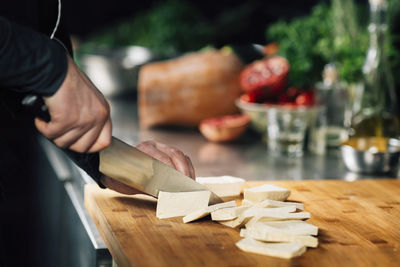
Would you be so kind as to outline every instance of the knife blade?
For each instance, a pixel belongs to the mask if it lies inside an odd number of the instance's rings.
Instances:
[[[80,153],[67,149],[62,149],[74,162],[91,176],[98,179],[103,175],[108,176],[118,181],[157,198],[159,191],[176,192],[203,191],[202,190],[210,191],[207,187],[197,182],[173,168],[114,137],[112,137],[111,145],[97,153]],[[28,96],[22,101],[23,106],[28,107],[39,117],[49,122],[51,119],[46,106],[41,98],[36,96]],[[223,202],[215,193],[211,192],[209,204],[215,204]]]
[[[210,190],[203,185],[198,183],[175,169],[129,145],[114,137],[113,136],[110,146],[100,152],[100,164],[99,171],[104,174],[120,182],[156,197],[158,196],[159,191],[174,192],[182,192]],[[211,191],[210,204],[214,204],[224,202],[216,195]]]

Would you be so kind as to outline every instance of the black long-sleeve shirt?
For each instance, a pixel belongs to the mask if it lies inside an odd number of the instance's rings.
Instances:
[[[21,109],[21,101],[13,99],[25,94],[32,93],[37,95],[46,96],[54,94],[63,82],[68,69],[67,60],[67,54],[72,53],[68,35],[63,24],[63,15],[55,33],[54,31],[57,21],[59,0],[0,0],[0,93],[5,92],[14,91],[9,99],[0,99],[2,104],[7,106],[7,110],[18,113],[17,109]],[[89,157],[81,154],[67,151],[67,154],[80,166],[81,166],[103,187],[99,181],[100,175],[98,168],[88,169],[86,161]],[[89,156],[92,157],[98,157],[98,153]],[[18,92],[18,96],[14,96],[14,92]],[[54,39],[49,38],[54,33]]]
[[[53,31],[57,21],[58,9],[58,0],[13,0],[13,1],[0,1],[0,90],[6,89],[24,93],[33,93],[46,96],[54,94],[63,82],[67,71],[67,52],[63,46],[70,48],[70,44],[66,36],[61,18],[61,22],[55,34],[55,40],[50,39],[50,36]]]

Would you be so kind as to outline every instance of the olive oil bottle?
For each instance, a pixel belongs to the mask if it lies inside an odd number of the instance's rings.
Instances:
[[[355,112],[351,122],[351,128],[349,134],[350,139],[346,143],[354,147],[359,150],[367,150],[372,149],[381,152],[386,151],[386,145],[389,138],[400,136],[400,125],[397,112],[397,99],[395,91],[393,78],[390,69],[385,50],[386,46],[386,20],[387,0],[369,0],[370,6],[370,23],[368,28],[370,35],[370,43],[363,69],[363,82],[359,89],[362,90],[359,94],[360,98],[356,103]]]

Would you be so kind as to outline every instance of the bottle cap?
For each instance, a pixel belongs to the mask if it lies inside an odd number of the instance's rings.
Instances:
[[[379,6],[386,5],[387,3],[387,1],[385,0],[369,0],[370,5],[373,6]]]
[[[325,65],[323,72],[323,80],[324,84],[329,86],[336,82],[338,79],[338,72],[336,66],[332,63],[328,63],[330,64]]]

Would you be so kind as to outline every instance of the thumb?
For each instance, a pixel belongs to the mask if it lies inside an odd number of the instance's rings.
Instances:
[[[46,132],[48,125],[48,123],[44,121],[39,118],[35,118],[34,122],[37,129],[37,130],[45,136],[46,136]]]
[[[129,195],[138,194],[144,194],[144,193],[136,189],[122,183],[118,181],[106,176],[102,176],[101,179],[101,183],[108,188],[115,191],[120,193]]]

